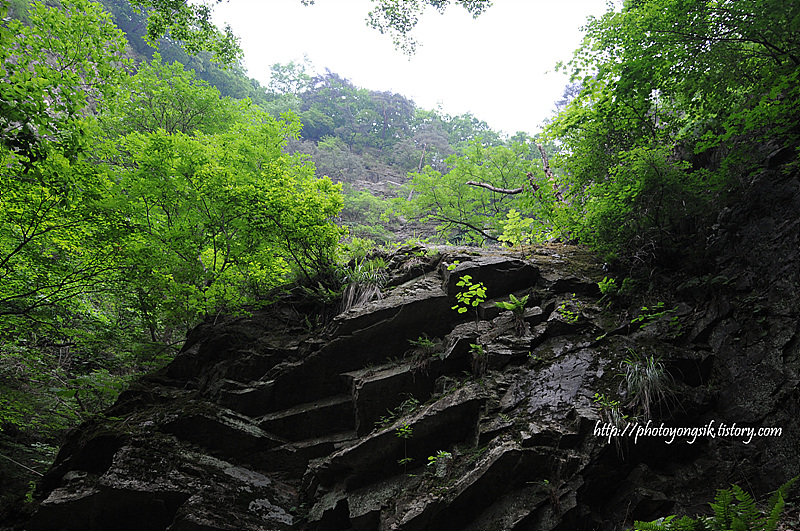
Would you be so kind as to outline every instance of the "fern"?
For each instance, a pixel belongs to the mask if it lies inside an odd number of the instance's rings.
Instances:
[[[778,521],[785,505],[785,498],[787,493],[798,479],[798,477],[794,477],[775,491],[768,501],[769,516],[764,525],[764,531],[776,531]]]
[[[652,522],[635,522],[635,531],[711,531],[703,519],[695,520],[689,517],[685,516],[678,520],[673,520],[676,518],[675,514]]]
[[[686,516],[676,521],[674,515],[651,522],[645,522],[635,521],[634,526],[634,531],[776,531],[777,525],[785,505],[785,497],[788,491],[799,478],[795,477],[783,485],[773,493],[769,500],[765,511],[759,510],[752,496],[736,484],[727,489],[720,489],[714,501],[710,505],[714,513],[713,517],[701,517],[696,520]]]
[[[714,512],[714,522],[718,529],[731,529],[733,518],[733,492],[729,489],[721,489],[715,498],[714,502],[710,504]]]

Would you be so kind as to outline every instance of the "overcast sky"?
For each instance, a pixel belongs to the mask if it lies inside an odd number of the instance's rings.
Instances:
[[[443,16],[429,7],[412,34],[422,43],[411,59],[393,48],[390,37],[367,27],[365,21],[371,5],[370,0],[316,0],[316,4],[306,7],[298,0],[230,0],[217,6],[215,16],[218,24],[228,23],[240,37],[248,73],[266,86],[271,64],[302,60],[307,55],[318,73],[327,68],[350,80],[357,86],[373,90],[396,92],[414,100],[418,107],[431,110],[441,105],[444,112],[454,115],[471,112],[494,128],[512,134],[520,130],[533,134],[551,113],[567,82],[566,75],[553,72],[556,62],[568,60],[583,38],[580,29],[589,15],[600,16],[606,9],[605,0],[494,0],[494,5],[476,20],[458,6],[450,6]]]

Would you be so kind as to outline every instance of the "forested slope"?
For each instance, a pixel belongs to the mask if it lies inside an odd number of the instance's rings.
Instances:
[[[212,53],[187,54],[175,38],[160,40],[158,54],[142,40],[149,23],[124,0],[105,0],[102,7],[87,0],[36,3],[14,0],[0,31],[0,342],[0,414],[4,497],[19,502],[25,495],[18,489],[46,468],[65,430],[110,404],[129,380],[168,361],[197,322],[269,305],[290,286],[300,286],[315,310],[309,313],[309,327],[330,319],[346,286],[380,281],[381,260],[365,260],[369,247],[415,234],[438,242],[516,245],[553,241],[587,243],[602,256],[609,274],[602,289],[631,307],[693,285],[714,292],[720,282],[717,243],[738,237],[719,233],[721,227],[753,226],[730,218],[732,212],[749,213],[755,197],[770,197],[763,187],[794,180],[800,131],[800,5],[772,0],[706,1],[627,0],[587,23],[585,43],[564,66],[574,81],[541,135],[518,133],[509,138],[470,114],[456,116],[420,108],[402,95],[356,87],[339,73],[315,73],[306,61],[273,66],[267,87],[248,77],[235,62],[224,69],[214,65]]]
[[[366,266],[346,267],[372,244],[396,241],[393,229],[424,237],[425,227],[409,228],[406,220],[421,217],[406,207],[408,171],[446,170],[445,158],[480,144],[506,150],[504,137],[471,115],[456,116],[420,109],[402,95],[359,88],[335,73],[314,74],[306,62],[273,66],[269,87],[247,77],[239,63],[220,65],[208,51],[189,55],[175,38],[159,38],[157,51],[146,42],[147,18],[123,0],[43,2],[11,1],[2,30],[2,179],[0,183],[0,334],[2,338],[0,373],[4,500],[21,500],[26,485],[48,466],[65,430],[109,405],[133,377],[164,364],[180,347],[187,331],[203,319],[269,304],[284,286],[299,281],[323,301],[340,296],[345,279],[373,275]]]

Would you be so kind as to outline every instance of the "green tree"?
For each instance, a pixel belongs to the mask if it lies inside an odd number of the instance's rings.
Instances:
[[[125,349],[110,351],[98,345],[98,337],[110,334],[126,335],[127,315],[112,303],[109,295],[122,253],[118,243],[125,233],[124,221],[109,198],[114,184],[107,171],[93,162],[93,140],[100,134],[91,112],[104,104],[125,74],[121,57],[124,46],[122,35],[98,5],[86,0],[62,0],[57,8],[36,1],[28,7],[26,26],[17,20],[4,20],[0,28],[0,198],[0,444],[3,454],[41,470],[34,460],[47,457],[42,452],[10,443],[12,439],[23,442],[37,441],[49,449],[60,431],[102,406],[118,391],[122,376],[129,366],[121,362]],[[114,376],[103,368],[117,363]],[[10,463],[3,460],[3,477],[14,477],[4,470]],[[5,17],[5,4],[1,4],[0,16]]]
[[[297,96],[309,89],[312,83],[312,76],[306,71],[312,67],[311,61],[305,55],[303,63],[298,63],[291,61],[286,64],[275,63],[270,68],[270,81],[268,85],[269,91],[275,95],[290,95]]]
[[[422,172],[423,167],[428,166],[435,170],[442,172],[446,171],[445,159],[456,152],[450,144],[443,120],[438,112],[419,109],[415,109],[414,116],[411,121],[409,134],[393,146],[391,157],[392,161],[406,171]]]
[[[115,251],[109,243],[119,228],[119,220],[111,213],[107,198],[111,183],[106,173],[89,163],[87,157],[95,127],[94,120],[84,112],[89,105],[98,105],[114,88],[123,74],[117,56],[123,48],[122,36],[98,5],[84,0],[64,0],[61,9],[49,8],[37,1],[29,10],[31,28],[13,20],[3,34],[0,103],[0,215],[0,316],[6,316],[5,327],[16,321],[11,316],[31,316],[40,310],[73,298],[79,293],[93,290],[102,276],[113,267]]]
[[[627,1],[620,11],[611,11],[586,25],[586,39],[568,66],[581,89],[547,129],[560,142],[561,154],[555,162],[569,172],[569,193],[573,231],[582,239],[631,260],[647,264],[681,247],[681,242],[694,235],[696,223],[701,223],[705,213],[713,213],[730,191],[747,190],[748,176],[757,161],[752,143],[769,139],[782,145],[797,144],[795,125],[800,114],[800,91],[797,82],[800,71],[799,5],[768,0],[746,0],[738,2],[659,0]]]
[[[500,146],[486,146],[478,142],[472,142],[462,155],[452,155],[446,159],[449,170],[446,174],[427,167],[421,172],[411,173],[411,200],[407,206],[409,214],[424,220],[438,222],[437,229],[443,238],[453,241],[477,242],[496,241],[502,233],[507,213],[512,209],[522,210],[536,218],[538,222],[532,232],[550,230],[552,214],[541,206],[552,203],[552,189],[544,175],[539,162],[527,159],[528,146],[513,143],[510,147]],[[531,179],[537,184],[539,197],[549,193],[546,201],[535,201],[521,193]]]
[[[237,39],[229,25],[220,31],[212,21],[212,5],[221,2],[221,0],[213,0],[209,3],[192,3],[185,0],[131,0],[132,5],[147,12],[147,28],[146,39],[150,45],[157,47],[160,38],[164,37],[181,42],[189,53],[195,54],[201,51],[211,51],[222,63],[235,64],[241,58],[242,52]]]
[[[229,98],[221,98],[219,90],[196,78],[193,71],[186,71],[181,63],[164,64],[157,53],[151,61],[141,63],[136,73],[125,81],[109,103],[101,119],[110,136],[123,136],[132,132],[150,133],[162,129],[170,134],[178,132],[189,134],[196,132],[215,133],[227,130],[241,111],[242,104],[237,104]]]
[[[327,179],[315,179],[313,166],[280,152],[288,137],[296,136],[300,124],[282,123],[256,110],[244,114],[225,133],[188,135],[178,131],[170,134],[162,128],[153,132],[128,134],[113,145],[126,157],[115,169],[123,211],[134,229],[125,244],[129,257],[125,265],[135,290],[142,318],[156,328],[156,316],[162,316],[162,327],[192,327],[200,317],[224,310],[235,311],[246,304],[253,304],[270,289],[286,281],[292,267],[308,280],[329,270],[340,232],[331,222],[342,207],[338,189]]]

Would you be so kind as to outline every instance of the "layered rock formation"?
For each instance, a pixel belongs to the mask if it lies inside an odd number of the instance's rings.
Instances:
[[[383,298],[342,313],[322,330],[304,324],[288,301],[248,316],[204,324],[191,333],[181,353],[168,367],[134,384],[105,415],[81,426],[70,438],[42,486],[44,497],[29,530],[404,530],[613,530],[628,522],[701,509],[717,489],[739,481],[762,493],[798,473],[797,393],[798,341],[797,321],[770,316],[768,334],[747,330],[736,319],[735,303],[719,297],[635,316],[614,314],[599,300],[598,283],[605,274],[592,256],[579,248],[552,246],[522,258],[518,253],[450,248],[403,248],[391,259],[392,278]],[[624,385],[625,363],[652,357],[662,361],[674,381],[673,394],[649,402],[656,425],[702,427],[710,422],[783,428],[783,436],[745,441],[736,437],[698,437],[691,445],[684,436],[667,445],[663,436],[611,437],[606,431],[615,400],[624,406],[637,399]],[[464,274],[487,286],[487,301],[463,315],[453,310]],[[521,336],[511,314],[492,304],[513,294],[529,296]]]

